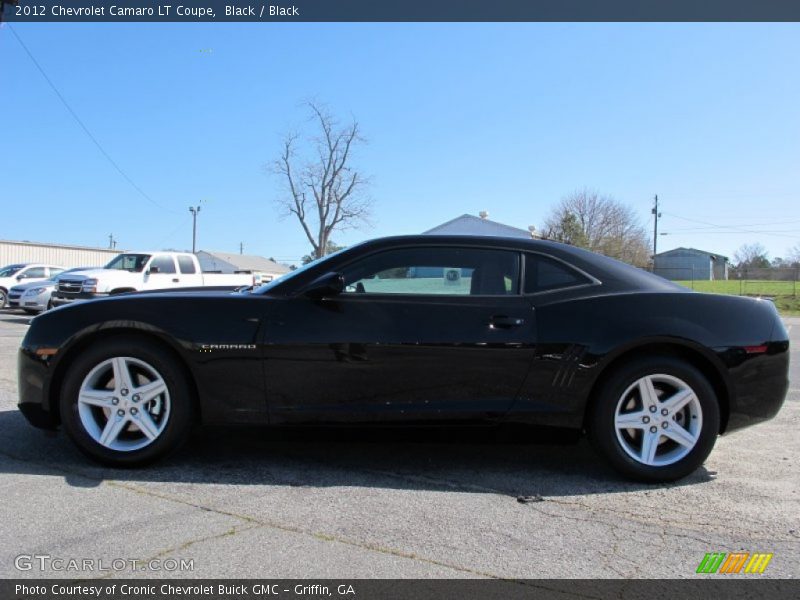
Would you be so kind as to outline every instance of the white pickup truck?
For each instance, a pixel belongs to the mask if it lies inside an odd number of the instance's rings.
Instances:
[[[117,256],[103,268],[70,273],[59,279],[57,288],[52,295],[52,304],[56,306],[128,292],[182,288],[211,287],[234,289],[238,287],[260,285],[262,276],[248,272],[238,272],[230,274],[202,272],[196,256],[189,253],[161,252],[127,252]]]

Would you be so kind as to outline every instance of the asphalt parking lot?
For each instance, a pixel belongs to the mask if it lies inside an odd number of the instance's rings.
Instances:
[[[87,461],[62,434],[48,436],[28,425],[16,408],[16,350],[27,328],[27,316],[0,310],[0,510],[3,534],[0,538],[0,577],[137,577],[400,577],[601,578],[605,577],[672,578],[692,577],[705,553],[741,551],[775,553],[763,577],[797,577],[800,564],[800,318],[786,319],[793,345],[790,394],[779,416],[770,422],[720,439],[705,467],[678,484],[653,486],[623,482],[583,443],[576,446],[473,443],[456,440],[351,439],[347,435],[321,441],[312,435],[272,435],[266,430],[202,431],[176,457],[145,470],[119,471],[99,467]],[[194,562],[192,571],[107,570],[100,573],[30,569],[22,572],[14,566],[18,555],[48,555],[54,558],[111,560],[188,559]]]

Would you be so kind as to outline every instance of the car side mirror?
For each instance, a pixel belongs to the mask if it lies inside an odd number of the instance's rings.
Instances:
[[[157,266],[153,266],[148,269],[147,274],[155,274],[159,273],[159,269]]]
[[[18,275],[16,278],[16,279],[18,282],[24,279],[25,278],[24,275]]]
[[[321,298],[325,296],[331,296],[340,294],[345,288],[344,274],[336,272],[330,272],[321,276],[314,280],[303,289],[303,294],[312,298]]]

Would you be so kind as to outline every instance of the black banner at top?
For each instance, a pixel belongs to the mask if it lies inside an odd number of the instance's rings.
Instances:
[[[12,22],[332,22],[456,22],[595,21],[618,22],[676,21],[744,21],[800,21],[800,0],[394,0],[162,0],[12,0],[0,0],[3,6],[2,20]]]

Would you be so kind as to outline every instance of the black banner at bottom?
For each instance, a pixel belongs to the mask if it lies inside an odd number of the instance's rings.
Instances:
[[[653,600],[658,598],[703,600],[720,598],[727,600],[768,598],[778,600],[800,598],[800,580],[775,580],[738,577],[709,579],[698,575],[697,579],[671,580],[369,580],[362,579],[320,580],[249,579],[245,580],[116,580],[112,579],[60,580],[0,580],[0,599],[5,600],[230,600],[250,599],[319,600],[329,598],[339,599],[376,600],[412,599],[417,600],[462,600],[477,598],[489,600],[542,599],[632,599]]]

